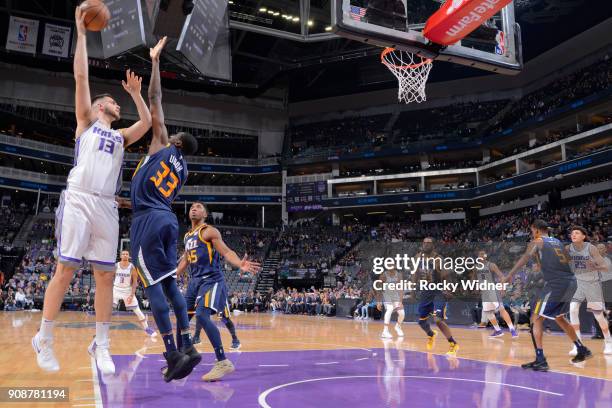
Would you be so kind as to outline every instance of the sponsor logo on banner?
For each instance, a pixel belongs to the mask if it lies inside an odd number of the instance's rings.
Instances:
[[[6,49],[16,51],[33,54],[35,54],[37,42],[39,21],[35,20],[11,16],[10,15],[9,23],[9,27],[7,36]]]
[[[42,51],[43,54],[59,57],[67,58],[68,56],[71,32],[71,27],[61,26],[46,23],[45,26],[45,30],[44,41]]]

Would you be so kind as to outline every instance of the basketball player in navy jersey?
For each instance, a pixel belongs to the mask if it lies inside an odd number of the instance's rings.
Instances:
[[[431,329],[428,319],[432,318],[449,342],[449,350],[446,354],[450,356],[456,356],[459,346],[453,336],[450,328],[445,321],[446,319],[447,303],[446,296],[441,290],[421,290],[418,306],[419,320],[418,324],[428,337],[427,350],[432,350],[437,332]],[[413,276],[413,282],[417,282],[418,279],[425,280],[430,283],[441,283],[448,277],[448,273],[442,267],[441,256],[434,250],[434,242],[432,237],[426,237],[423,239],[421,251],[418,255],[421,259],[417,271]]]
[[[211,320],[211,315],[217,313],[229,319],[229,309],[227,301],[227,290],[223,273],[221,257],[242,272],[257,273],[260,269],[260,264],[248,260],[246,254],[241,258],[223,242],[220,232],[215,228],[205,223],[207,212],[205,205],[200,202],[194,202],[190,208],[191,230],[186,233],[184,238],[185,250],[178,267],[178,274],[189,268],[189,282],[185,298],[187,305],[190,309],[195,308],[196,318],[204,330],[213,347],[217,361],[212,370],[201,378],[205,381],[216,381],[234,371],[234,366],[225,356],[219,330]]]
[[[181,133],[168,138],[161,102],[161,88],[159,66],[159,58],[167,39],[165,36],[150,52],[152,63],[152,74],[148,92],[152,123],[152,139],[147,156],[142,159],[135,170],[131,185],[131,199],[133,211],[133,219],[130,231],[131,255],[137,267],[140,278],[143,282],[158,329],[163,339],[166,350],[164,354],[169,367],[164,374],[165,382],[186,377],[202,359],[191,343],[186,303],[176,284],[178,220],[172,210],[171,205],[187,178],[187,165],[184,155],[194,154],[197,150],[197,141],[192,135]],[[166,298],[171,302],[175,313],[181,342],[178,349],[174,339],[168,304]]]
[[[237,350],[242,346],[237,336],[235,326],[230,317],[229,307],[225,307],[222,313],[218,313],[222,321],[232,336],[232,344],[230,347],[231,350]],[[205,204],[197,202],[192,205],[189,213],[192,224],[192,230],[198,225],[206,220],[208,216],[208,210]],[[192,341],[193,344],[200,344],[200,335],[203,328],[198,319],[196,319],[196,324]],[[195,313],[195,302],[192,309],[190,302],[190,299],[186,298],[189,310],[189,318],[191,319]],[[185,263],[180,263],[177,272],[180,275],[187,266]],[[203,207],[203,213],[199,210]],[[226,295],[228,294],[226,285]]]
[[[545,284],[532,314],[531,335],[536,354],[536,360],[522,365],[523,369],[531,369],[535,371],[548,371],[549,367],[543,351],[543,318],[554,320],[562,328],[577,348],[577,355],[570,360],[574,363],[582,362],[592,357],[592,353],[581,341],[577,336],[576,332],[564,316],[570,310],[570,302],[577,288],[576,278],[570,267],[570,259],[563,245],[559,240],[548,235],[548,225],[544,220],[538,219],[531,224],[531,232],[534,238],[529,244],[526,251],[519,259],[506,278],[506,282],[510,281],[515,273],[525,266],[532,257],[540,264],[540,268]]]

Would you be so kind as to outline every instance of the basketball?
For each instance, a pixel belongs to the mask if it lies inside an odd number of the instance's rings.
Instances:
[[[96,32],[100,31],[106,27],[110,18],[110,12],[107,6],[100,0],[85,0],[80,6],[85,16],[84,21],[87,30]]]

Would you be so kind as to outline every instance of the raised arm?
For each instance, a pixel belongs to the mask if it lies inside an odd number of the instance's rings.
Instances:
[[[148,95],[152,121],[152,129],[153,137],[149,149],[149,156],[160,150],[168,144],[168,133],[164,121],[164,115],[162,107],[162,95],[159,64],[160,60],[160,55],[167,41],[167,37],[163,37],[154,48],[150,49],[150,55],[152,66],[151,78],[148,91]]]
[[[126,80],[121,82],[125,91],[129,93],[135,103],[139,116],[139,120],[129,127],[121,130],[122,133],[125,140],[125,146],[128,146],[136,142],[145,135],[151,126],[151,115],[147,106],[141,94],[141,90],[142,78],[135,75],[129,68],[126,72]]]
[[[77,34],[77,40],[73,64],[73,71],[76,85],[75,96],[75,113],[77,122],[76,137],[78,138],[83,131],[90,125],[93,119],[88,73],[88,60],[86,38],[86,30],[84,22],[84,14],[80,6],[77,6],[75,12],[75,22]]]
[[[220,232],[216,228],[210,227],[204,231],[203,238],[207,241],[212,242],[214,249],[233,266],[239,268],[241,272],[248,272],[252,274],[259,272],[261,268],[259,263],[251,261],[249,261],[246,253],[242,259],[238,257],[236,253],[227,246],[222,239]]]

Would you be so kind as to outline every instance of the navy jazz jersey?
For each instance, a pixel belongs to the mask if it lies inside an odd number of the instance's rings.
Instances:
[[[551,237],[542,237],[543,245],[539,252],[538,256],[542,274],[546,282],[562,279],[566,279],[570,280],[575,279],[571,269],[568,256],[563,245],[558,239]]]
[[[134,213],[150,209],[155,209],[172,211],[171,204],[177,196],[188,175],[186,162],[181,152],[173,144],[169,144],[153,155],[144,157],[140,162],[133,175],[131,186],[131,199]]]
[[[206,224],[202,224],[185,234],[184,240],[185,250],[185,256],[189,264],[189,279],[200,279],[204,280],[208,283],[224,282],[224,277],[222,269],[221,256],[214,248],[212,243],[203,239],[204,230],[209,226]]]

